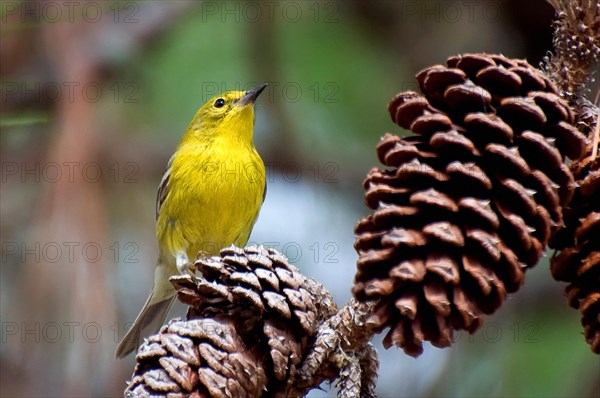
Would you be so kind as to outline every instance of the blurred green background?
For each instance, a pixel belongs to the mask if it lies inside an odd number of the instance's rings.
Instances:
[[[120,396],[132,371],[135,360],[114,361],[115,346],[142,305],[150,288],[157,251],[154,232],[155,192],[167,161],[197,108],[218,91],[253,88],[264,81],[270,85],[257,104],[255,143],[268,167],[268,194],[250,241],[279,248],[293,263],[331,289],[339,305],[348,300],[357,256],[352,248],[354,223],[368,212],[362,201],[362,179],[377,162],[373,149],[384,132],[406,133],[390,122],[385,106],[396,92],[417,88],[414,76],[422,67],[443,62],[450,55],[467,52],[498,52],[538,64],[551,46],[551,7],[543,1],[270,1],[266,2],[172,1],[122,2],[2,1],[0,11],[1,102],[0,119],[2,262],[0,272],[1,325],[1,396]],[[508,397],[598,397],[600,364],[583,339],[578,313],[567,307],[560,284],[551,279],[546,258],[527,275],[526,284],[475,334],[458,333],[454,347],[442,350],[426,345],[424,355],[414,360],[396,349],[384,350],[377,339],[381,362],[377,393],[383,397]],[[335,396],[335,387],[325,385],[311,397]],[[171,317],[184,315],[183,306],[171,311]]]

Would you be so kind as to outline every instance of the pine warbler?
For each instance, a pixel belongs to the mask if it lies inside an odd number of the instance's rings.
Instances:
[[[143,308],[117,349],[116,356],[121,358],[138,348],[144,335],[156,333],[163,323],[174,299],[176,291],[169,281],[169,276],[190,271],[189,265],[199,253],[210,255],[218,254],[220,249],[232,244],[243,247],[248,240],[266,193],[265,165],[253,145],[254,102],[267,85],[265,84],[254,90],[226,92],[211,99],[199,109],[190,124],[170,161],[158,189],[156,208],[157,225],[156,229],[159,252],[153,288]]]

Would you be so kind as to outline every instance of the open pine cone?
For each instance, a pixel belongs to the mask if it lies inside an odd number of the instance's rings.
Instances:
[[[355,247],[359,255],[353,292],[357,300],[377,302],[368,322],[377,332],[390,328],[384,340],[386,347],[397,345],[414,357],[422,353],[422,341],[427,340],[439,347],[451,345],[454,330],[463,329],[473,332],[482,324],[482,315],[494,312],[502,303],[508,293],[516,291],[523,282],[525,269],[538,263],[550,238],[563,224],[562,207],[570,202],[575,186],[573,175],[564,162],[565,158],[578,159],[584,154],[587,140],[573,125],[573,114],[566,101],[560,98],[556,87],[545,75],[523,60],[509,59],[501,55],[469,54],[449,58],[446,66],[438,65],[427,68],[416,75],[423,95],[413,92],[403,92],[394,97],[388,108],[393,121],[416,134],[405,138],[390,134],[384,136],[377,147],[377,155],[387,169],[373,168],[365,180],[366,204],[375,211],[357,224]]]
[[[172,321],[144,343],[139,349],[133,377],[126,391],[130,396],[148,396],[152,395],[210,397],[289,397],[296,396],[293,383],[300,364],[305,357],[308,345],[317,334],[319,325],[338,309],[329,293],[317,282],[304,276],[277,251],[256,246],[240,249],[232,246],[221,251],[220,256],[199,258],[194,264],[200,276],[185,275],[171,278],[181,301],[190,306],[186,321]]]
[[[560,250],[551,258],[551,269],[553,277],[558,280],[569,282],[565,290],[569,305],[581,311],[585,339],[591,346],[593,352],[600,354],[600,159],[594,151],[594,147],[590,145],[586,158],[574,165],[573,172],[578,183],[573,199],[564,210],[565,227],[549,242],[551,247]],[[598,108],[594,108],[596,113],[588,119],[594,119],[592,126],[598,121]],[[600,130],[596,125],[595,135],[598,141]]]

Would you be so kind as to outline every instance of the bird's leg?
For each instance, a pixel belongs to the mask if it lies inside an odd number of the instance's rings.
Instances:
[[[176,255],[176,266],[181,275],[188,274],[194,275],[195,269],[194,263],[190,263],[186,252],[178,252]]]

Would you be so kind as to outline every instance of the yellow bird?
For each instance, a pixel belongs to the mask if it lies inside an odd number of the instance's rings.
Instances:
[[[169,163],[158,190],[156,206],[157,225],[156,230],[159,249],[159,256],[155,273],[153,288],[144,306],[128,332],[117,348],[116,357],[120,359],[138,348],[144,336],[156,333],[164,322],[176,293],[169,280],[170,276],[189,271],[190,260],[194,260],[199,252],[209,255],[218,254],[219,250],[232,244],[243,247],[247,242],[258,215],[266,193],[266,177],[264,164],[253,144],[254,102],[267,85],[265,84],[254,90],[226,92],[211,99],[199,109],[190,124]]]

